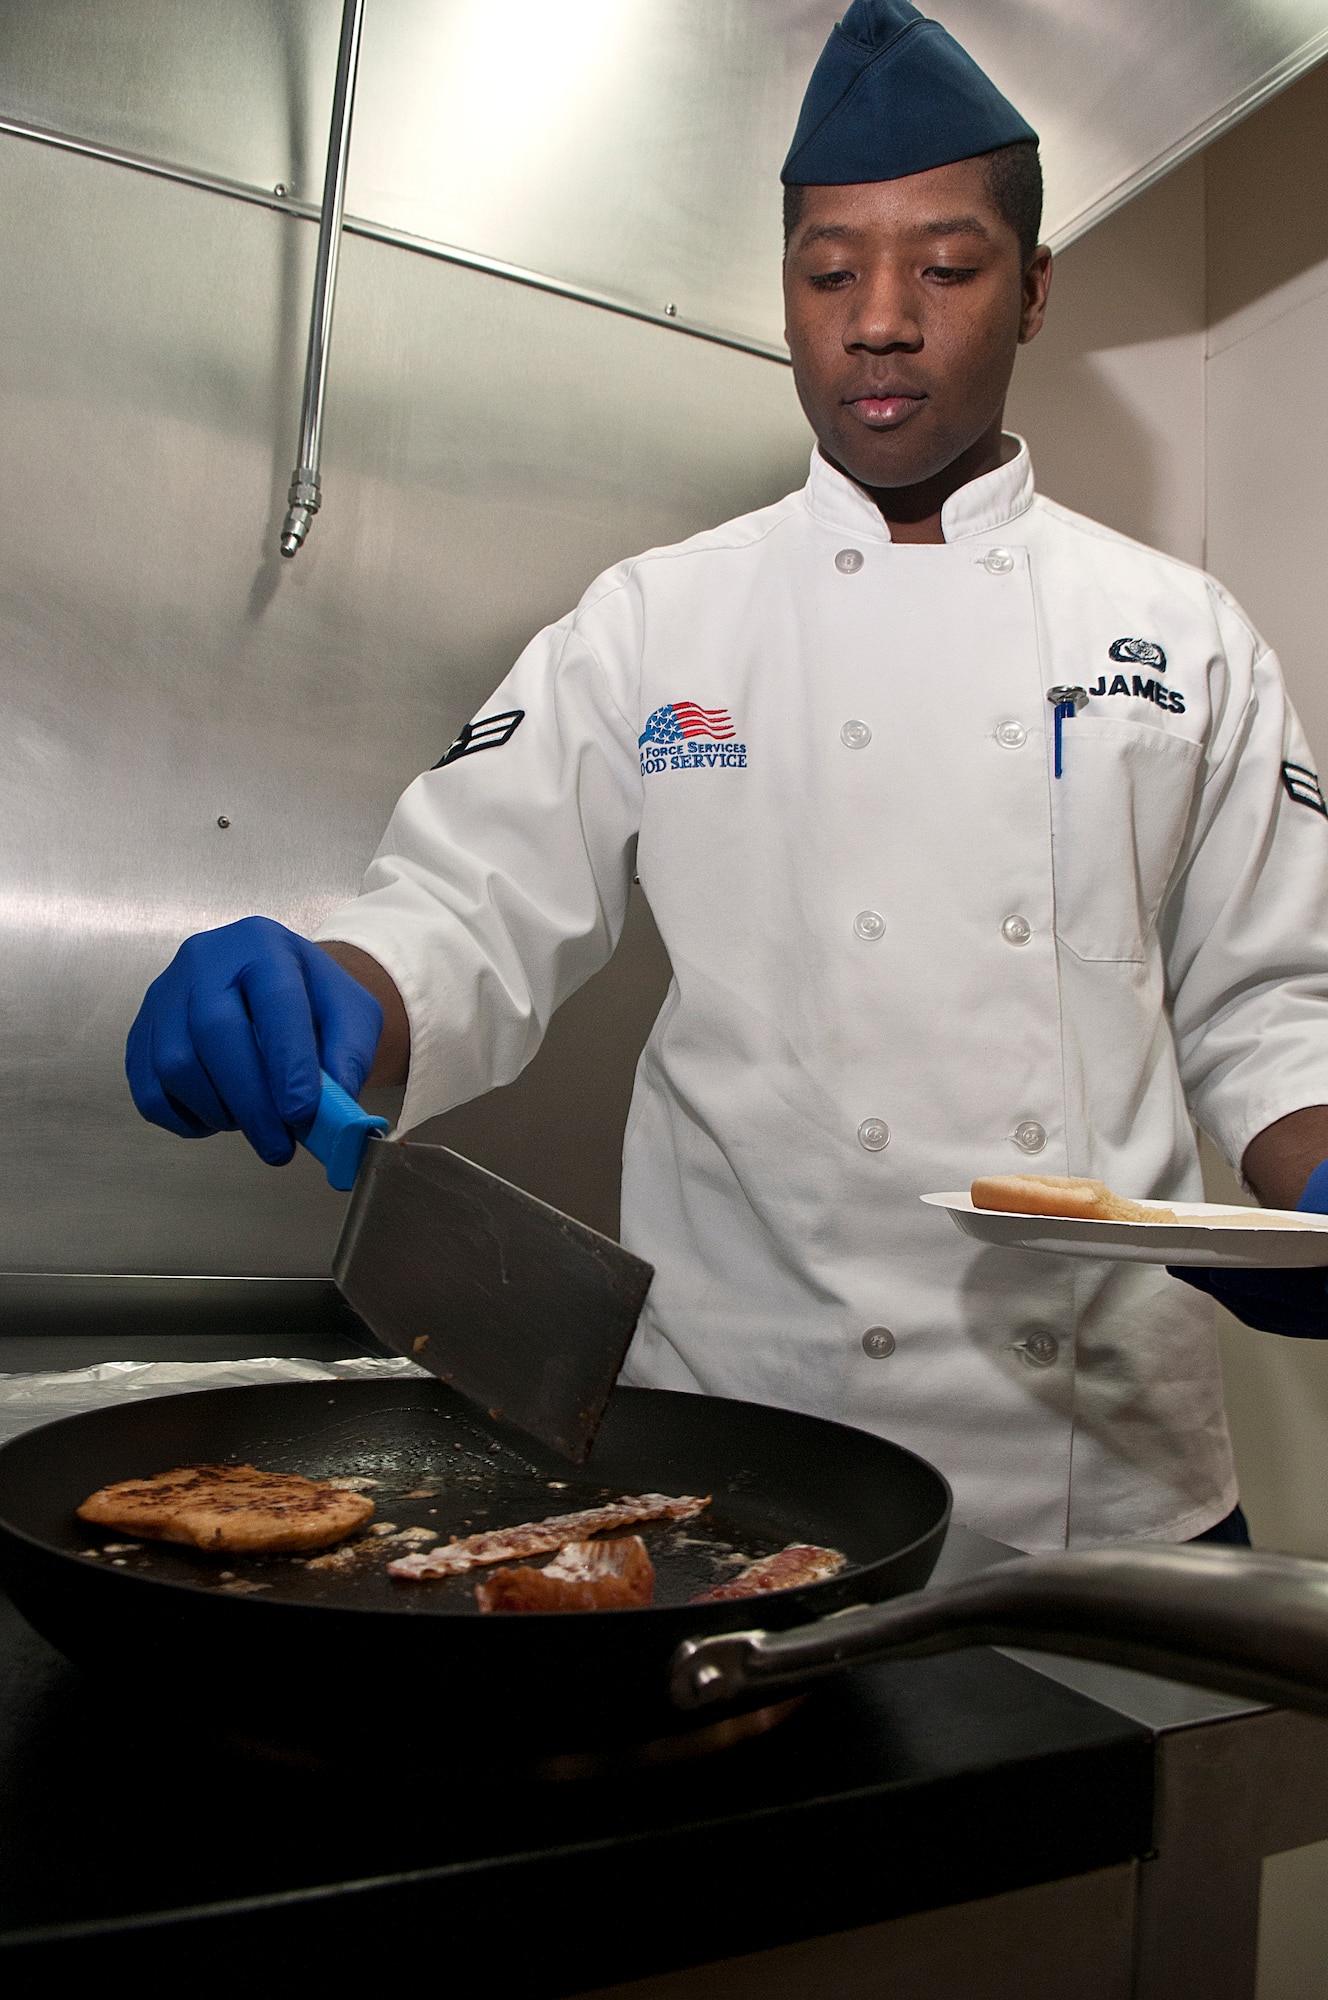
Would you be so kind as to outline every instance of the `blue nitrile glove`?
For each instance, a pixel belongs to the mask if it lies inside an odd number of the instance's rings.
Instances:
[[[125,1066],[134,1103],[145,1118],[187,1138],[239,1128],[266,1163],[287,1162],[318,1111],[322,1069],[354,1097],[372,1066],[384,1019],[378,1000],[319,948],[270,918],[255,916],[188,938],[168,967],[150,986],[128,1037]]]
[[[1328,1338],[1328,1272],[1323,1268],[1235,1270],[1168,1267],[1170,1274],[1210,1294],[1237,1318],[1253,1328],[1291,1337]],[[1314,1169],[1296,1206],[1299,1212],[1328,1214],[1328,1160]]]

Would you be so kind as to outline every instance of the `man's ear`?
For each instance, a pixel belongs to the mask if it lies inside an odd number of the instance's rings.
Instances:
[[[1053,258],[1051,250],[1045,245],[1040,245],[1026,267],[1023,276],[1019,344],[1025,344],[1035,338],[1044,321],[1053,271]]]

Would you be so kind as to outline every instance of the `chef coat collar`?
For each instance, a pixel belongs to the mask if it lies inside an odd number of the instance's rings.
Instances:
[[[1034,488],[1030,454],[1025,441],[1010,433],[1005,434],[1019,449],[1005,464],[957,489],[942,506],[941,527],[947,543],[996,532],[1024,513],[1033,502]],[[877,506],[864,489],[834,467],[814,447],[806,492],[809,511],[819,520],[863,538],[889,542],[889,531]]]

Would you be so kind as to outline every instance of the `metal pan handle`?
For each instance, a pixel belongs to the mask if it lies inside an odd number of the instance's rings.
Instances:
[[[1328,1562],[1222,1548],[1161,1545],[1026,1557],[1003,1564],[952,1587],[855,1607],[791,1630],[728,1632],[682,1643],[672,1659],[669,1684],[675,1705],[688,1709],[789,1688],[855,1663],[928,1655],[980,1644],[1015,1645],[1118,1665],[1310,1712],[1328,1714]]]

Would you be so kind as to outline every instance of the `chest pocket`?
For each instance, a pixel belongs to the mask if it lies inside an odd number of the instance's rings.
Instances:
[[[1057,935],[1077,956],[1087,961],[1141,960],[1181,849],[1195,796],[1203,746],[1154,726],[1082,715],[1065,725],[1064,776],[1052,782],[1053,863]]]

